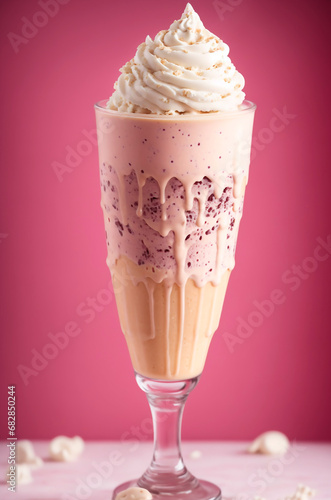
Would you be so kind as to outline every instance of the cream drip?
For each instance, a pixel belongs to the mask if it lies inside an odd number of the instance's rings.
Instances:
[[[202,130],[208,125],[203,135],[191,122],[167,121],[140,133],[134,129],[155,125],[151,120],[128,120],[134,131],[135,153],[124,152],[128,162],[123,157],[119,162],[115,153],[122,154],[122,144],[131,142],[121,137],[126,131],[127,118],[119,118],[114,122],[118,131],[113,134],[114,147],[118,133],[119,151],[115,147],[111,158],[101,163],[102,204],[107,235],[113,239],[112,244],[108,241],[109,248],[107,262],[111,270],[122,253],[142,267],[141,277],[134,276],[135,283],[148,278],[157,283],[164,281],[170,286],[175,283],[182,287],[190,277],[199,287],[210,281],[217,286],[225,271],[234,267],[234,253],[241,215],[245,188],[248,177],[251,124],[253,116],[243,112],[242,125],[238,127],[231,114],[219,120],[201,121]],[[166,156],[177,158],[170,153],[158,151],[163,139],[179,152],[184,151],[187,164],[176,166],[168,163]],[[206,265],[196,265],[194,249],[210,253],[211,272],[206,272]],[[146,251],[146,257],[139,259],[132,254],[132,245],[137,245],[137,237]],[[175,132],[182,142],[181,147],[170,139]],[[201,150],[206,157],[195,159],[195,155]],[[225,135],[235,135],[230,140],[225,136],[222,144],[222,127]],[[173,262],[164,259],[173,254]],[[182,130],[190,131],[184,139]],[[155,251],[170,252],[157,255]],[[114,232],[114,218],[118,231]],[[195,143],[190,154],[190,143]],[[156,248],[158,240],[162,248]],[[229,131],[222,123],[230,126]],[[163,162],[168,168],[161,168]],[[217,141],[221,142],[216,149]]]
[[[174,281],[180,285],[184,285],[189,276],[193,278],[198,286],[202,286],[206,281],[203,276],[203,272],[199,273],[197,269],[192,273],[186,268],[187,255],[189,243],[186,243],[186,205],[192,206],[192,201],[188,205],[187,197],[193,201],[192,188],[192,183],[184,183],[185,200],[176,221],[165,216],[174,200],[167,201],[164,195],[160,198],[162,217],[158,220],[152,221],[143,216],[143,188],[147,179],[136,173],[139,188],[137,216],[152,229],[164,237],[168,236],[170,232],[174,232],[174,255],[177,266],[176,271],[170,269],[165,275],[161,270],[152,276],[149,270],[147,275],[155,281],[160,282],[164,279],[170,282]],[[216,265],[212,281],[216,285],[220,282],[220,278],[226,269],[234,269],[234,259],[232,254],[226,254],[226,241],[228,236],[228,246],[234,247],[241,217],[241,213],[237,213],[234,225],[229,237],[228,233],[231,219],[238,208],[235,203],[243,204],[243,193],[246,183],[246,177],[242,176],[235,179],[228,178],[224,185],[224,189],[228,187],[232,191],[232,195],[238,194],[238,198],[233,198],[232,208],[220,215],[217,236]],[[119,180],[119,200],[123,226],[127,226],[127,211],[125,175],[117,173]],[[195,195],[199,205],[199,212],[197,222],[198,227],[203,228],[207,219],[205,211],[206,199],[209,194],[205,192],[201,195]],[[116,251],[108,256],[108,263],[111,268],[119,255]],[[214,184],[213,189],[217,192],[217,185]],[[241,192],[238,185],[241,181]]]
[[[166,337],[165,335],[166,340],[165,359],[166,373],[169,377],[171,374],[171,367],[170,344],[170,335],[169,337],[170,330],[169,332],[170,324],[170,304],[172,289],[172,287],[168,286],[167,288],[166,286],[165,305],[166,303],[165,312],[165,325]],[[177,367],[176,370],[177,372]]]
[[[181,286],[179,291],[180,295],[179,303],[180,307],[179,322],[179,339],[177,351],[176,368],[174,374],[176,377],[179,373],[179,371],[181,364],[181,360],[183,345],[184,336],[185,314],[185,286]]]
[[[197,317],[194,334],[193,345],[191,361],[190,366],[191,370],[193,368],[196,354],[197,347],[197,343],[199,336],[201,325],[202,308],[204,295],[204,287],[202,287],[201,290],[198,301],[198,312]]]

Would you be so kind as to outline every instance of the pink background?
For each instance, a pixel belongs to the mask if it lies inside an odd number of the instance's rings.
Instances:
[[[109,285],[99,187],[97,147],[85,141],[84,131],[95,129],[93,102],[109,96],[120,66],[130,59],[147,34],[154,35],[180,16],[186,2],[83,0],[63,0],[54,17],[40,16],[41,6],[34,0],[15,0],[0,3],[1,65],[3,72],[1,115],[0,251],[1,279],[1,425],[5,437],[6,385],[17,384],[18,436],[24,438],[48,438],[60,433],[99,439],[118,439],[141,432],[141,437],[150,438],[149,411],[145,397],[136,386],[124,338],[121,334],[113,294],[104,291]],[[330,230],[330,116],[325,103],[330,99],[329,38],[330,1],[219,0],[225,11],[217,10],[212,1],[192,0],[205,25],[230,45],[232,61],[245,76],[247,97],[258,104],[254,134],[254,156],[237,252],[237,266],[231,278],[220,327],[215,335],[204,374],[188,402],[184,422],[183,437],[194,439],[249,439],[267,429],[279,429],[293,439],[318,440],[331,439],[330,414],[330,291],[331,251],[318,249],[317,237],[325,241]],[[26,386],[18,372],[20,364],[31,368],[32,349],[42,352],[51,341],[48,334],[61,332],[69,322],[76,322],[79,334],[49,360],[47,366],[28,377]],[[275,289],[281,289],[283,301],[269,317],[255,316],[256,303],[270,298]],[[53,162],[66,163],[67,148],[78,149],[82,156],[60,182],[52,169]],[[16,47],[16,54],[7,35],[11,32],[22,35],[23,16],[41,26]],[[238,321],[260,322],[244,341],[237,334]],[[232,353],[225,340],[225,332],[237,336]],[[284,125],[274,117],[285,110],[292,116]],[[295,266],[303,264],[307,271],[294,281]],[[97,297],[94,310],[87,303]]]

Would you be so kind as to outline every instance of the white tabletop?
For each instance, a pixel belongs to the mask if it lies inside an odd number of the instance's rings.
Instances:
[[[295,492],[298,483],[302,483],[317,491],[316,500],[331,500],[331,444],[293,443],[289,452],[283,457],[273,457],[246,453],[248,443],[236,442],[184,442],[182,447],[184,459],[187,466],[197,477],[217,483],[222,489],[224,500],[252,500],[256,495],[271,500],[281,500]],[[32,470],[33,482],[29,484],[18,486],[15,498],[26,500],[88,500],[111,500],[112,489],[120,483],[140,476],[150,462],[152,451],[152,442],[87,442],[82,456],[74,463],[51,462],[48,458],[48,442],[34,442],[36,454],[42,457],[45,462],[41,468]],[[7,490],[6,477],[8,453],[6,443],[2,441],[0,456],[0,472],[1,476],[0,499],[14,498],[12,493]]]

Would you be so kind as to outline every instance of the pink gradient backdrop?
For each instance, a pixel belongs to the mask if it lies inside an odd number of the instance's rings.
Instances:
[[[186,4],[177,0],[151,1],[69,0],[26,44],[20,44],[16,54],[7,36],[10,31],[21,35],[23,16],[31,20],[41,8],[36,0],[13,0],[0,6],[2,87],[1,122],[0,244],[1,286],[1,424],[4,431],[7,383],[17,384],[18,435],[25,438],[48,438],[58,434],[81,434],[84,438],[119,439],[126,432],[132,436],[150,414],[146,400],[136,385],[113,299],[89,316],[79,315],[89,297],[107,298],[100,290],[107,288],[111,278],[105,263],[106,253],[99,189],[97,148],[92,144],[79,164],[59,182],[51,166],[54,161],[65,163],[66,147],[75,148],[95,126],[93,102],[109,96],[120,66],[132,57],[138,44],[179,18]],[[325,104],[329,99],[330,70],[328,41],[329,37],[330,2],[257,0],[218,2],[228,7],[220,17],[212,1],[192,0],[205,25],[231,46],[231,58],[246,78],[246,96],[258,104],[254,131],[256,153],[251,165],[251,174],[237,252],[237,266],[231,278],[220,327],[215,335],[204,374],[188,402],[184,420],[184,438],[249,439],[268,428],[283,430],[292,439],[319,440],[331,438],[330,361],[330,253],[324,252],[325,260],[318,263],[317,269],[298,280],[295,292],[282,278],[285,272],[314,254],[318,237],[325,239],[330,232],[330,113]],[[18,372],[18,365],[31,366],[32,348],[40,352],[50,340],[47,334],[60,332],[68,322],[77,322],[81,332],[46,367],[24,383]],[[266,300],[275,288],[283,290],[285,301],[231,353],[224,340],[224,332],[235,334],[239,317],[245,320],[255,308],[254,301]],[[284,111],[296,116],[280,132],[270,132],[274,110]],[[310,259],[304,265],[315,265]]]

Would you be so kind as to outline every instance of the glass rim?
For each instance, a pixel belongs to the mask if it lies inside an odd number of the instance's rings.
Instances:
[[[195,113],[197,114],[190,113],[171,115],[163,114],[122,112],[117,110],[112,110],[106,107],[108,99],[103,99],[94,104],[95,110],[103,111],[111,116],[132,117],[143,119],[151,119],[171,121],[197,120],[214,118],[215,119],[225,117],[237,116],[255,111],[257,105],[253,102],[248,100],[244,100],[237,110],[222,111],[201,113]]]

